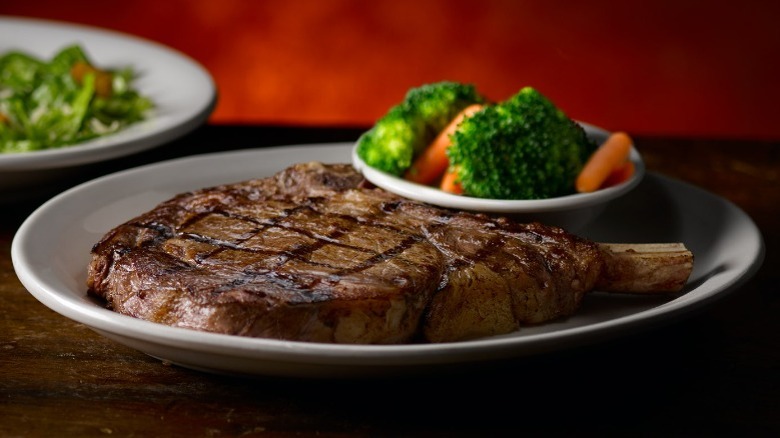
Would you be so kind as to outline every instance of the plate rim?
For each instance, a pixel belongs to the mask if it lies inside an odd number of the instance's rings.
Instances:
[[[84,193],[85,188],[104,185],[117,178],[127,178],[141,172],[188,164],[195,160],[233,159],[267,153],[290,154],[305,152],[315,148],[331,147],[330,151],[347,154],[353,143],[322,143],[318,144],[292,145],[203,154],[163,161],[106,175],[72,188],[54,197],[35,210],[22,224],[13,239],[11,249],[13,266],[21,282],[38,301],[65,317],[84,324],[99,332],[110,331],[118,336],[130,336],[139,341],[179,348],[210,349],[199,354],[258,361],[249,374],[280,374],[296,376],[326,375],[329,367],[346,367],[367,372],[375,371],[392,372],[411,366],[452,364],[531,355],[558,349],[549,345],[551,340],[563,338],[563,344],[571,347],[610,338],[644,328],[671,321],[735,290],[759,269],[763,260],[764,244],[760,232],[750,217],[732,202],[690,184],[650,172],[647,177],[706,196],[723,204],[746,225],[750,234],[757,239],[750,261],[726,283],[687,303],[679,302],[683,295],[661,305],[637,313],[583,326],[525,336],[521,338],[499,337],[445,344],[357,345],[326,344],[241,337],[201,332],[138,320],[94,305],[86,307],[63,292],[49,289],[46,284],[41,285],[35,273],[28,267],[26,241],[48,210],[65,207],[70,199]],[[273,361],[294,365],[286,370],[268,369]],[[189,363],[168,359],[191,368],[205,368],[197,361]],[[158,331],[153,340],[147,340],[145,330]],[[239,372],[226,365],[215,371]],[[326,369],[311,370],[305,366],[324,365]],[[155,357],[146,350],[133,347]],[[615,328],[621,328],[621,333],[615,333]]]

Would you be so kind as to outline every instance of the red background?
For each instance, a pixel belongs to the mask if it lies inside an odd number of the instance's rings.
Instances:
[[[44,0],[40,1],[5,1],[0,4],[0,14],[55,19],[119,30],[163,43],[191,56],[211,72],[219,89],[219,103],[210,121],[217,123],[264,123],[336,125],[369,125],[400,100],[409,87],[445,79],[473,83],[492,99],[504,99],[527,84],[536,87],[572,117],[613,130],[623,130],[642,135],[673,135],[694,137],[780,139],[780,84],[780,2],[745,0],[737,2],[666,0],[647,2],[604,0],[577,2],[488,0],[484,1],[448,0],[337,1],[145,0],[110,2]]]

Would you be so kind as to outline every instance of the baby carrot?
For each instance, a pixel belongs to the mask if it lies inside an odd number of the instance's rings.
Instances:
[[[604,188],[614,186],[628,180],[633,174],[635,170],[635,166],[633,162],[628,160],[617,168],[613,170],[601,186],[600,188]]]
[[[484,107],[479,104],[473,104],[465,108],[453,118],[453,119],[438,135],[434,140],[415,160],[410,168],[406,171],[405,176],[407,180],[426,185],[434,183],[446,170],[449,164],[449,160],[447,156],[446,151],[451,143],[450,137],[456,130],[459,124],[467,117],[472,115]]]
[[[629,156],[632,142],[631,138],[624,132],[616,132],[611,134],[603,144],[593,153],[584,166],[576,180],[575,187],[578,192],[591,192],[597,190],[606,180],[609,176],[611,172],[625,163]]]
[[[449,168],[445,173],[440,183],[440,189],[445,192],[459,195],[463,193],[463,189],[461,185],[457,180],[457,170],[454,168]]]

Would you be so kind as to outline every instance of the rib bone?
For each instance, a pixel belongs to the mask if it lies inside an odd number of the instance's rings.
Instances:
[[[681,291],[690,276],[693,266],[693,254],[681,243],[635,244],[599,243],[605,259],[605,265],[599,280],[596,285],[596,290],[608,292],[637,293],[668,293]]]

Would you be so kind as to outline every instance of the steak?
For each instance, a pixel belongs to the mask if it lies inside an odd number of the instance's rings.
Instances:
[[[112,230],[93,246],[87,281],[88,293],[105,301],[107,307],[125,315],[163,324],[223,334],[328,343],[387,344],[417,342],[448,342],[511,332],[526,324],[535,324],[574,314],[585,294],[597,285],[609,259],[600,245],[554,227],[444,209],[412,201],[371,186],[349,165],[312,162],[294,165],[273,176],[182,193]]]

